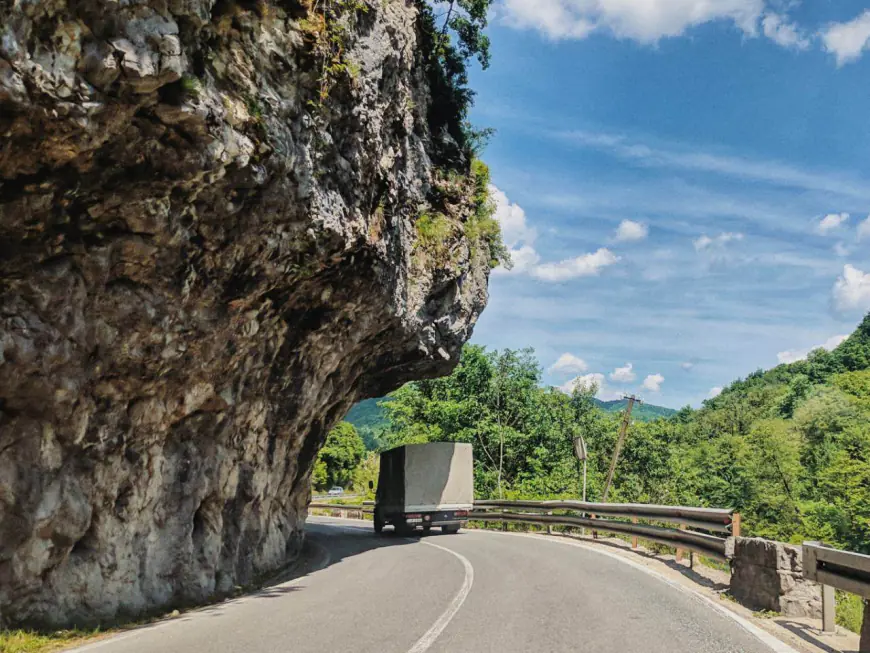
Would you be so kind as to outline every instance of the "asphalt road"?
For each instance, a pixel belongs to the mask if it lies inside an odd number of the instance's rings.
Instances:
[[[299,578],[254,594],[84,647],[82,651],[99,650],[103,653],[152,653],[159,650],[192,653],[290,652],[295,653],[412,653],[462,651],[478,653],[577,652],[611,653],[633,651],[648,653],[769,653],[773,650],[738,623],[705,602],[615,558],[560,541],[472,531],[450,536],[437,534],[411,540],[391,535],[376,538],[370,525],[325,518],[310,518],[308,530],[314,570]]]

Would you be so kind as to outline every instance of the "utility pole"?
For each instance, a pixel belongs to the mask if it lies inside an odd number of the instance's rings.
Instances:
[[[644,403],[639,398],[633,395],[622,397],[628,401],[624,415],[617,442],[601,499],[602,503],[606,503],[608,494],[613,478],[620,453],[625,441],[630,423],[631,414],[635,403]]]

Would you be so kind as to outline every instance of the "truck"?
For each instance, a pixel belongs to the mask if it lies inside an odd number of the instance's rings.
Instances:
[[[379,477],[374,508],[374,528],[376,533],[381,533],[386,525],[392,525],[397,533],[407,535],[419,528],[428,533],[434,525],[444,533],[457,533],[465,523],[473,506],[474,494],[472,445],[461,443],[426,443],[401,446],[381,453]]]

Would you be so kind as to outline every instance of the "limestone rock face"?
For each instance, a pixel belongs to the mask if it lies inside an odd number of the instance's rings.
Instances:
[[[0,622],[56,625],[109,620],[187,601],[200,601],[280,567],[298,551],[310,493],[311,465],[328,431],[358,399],[382,395],[409,380],[450,372],[487,298],[488,259],[458,231],[441,263],[418,247],[415,220],[434,191],[445,136],[431,124],[432,95],[420,46],[417,6],[405,0],[360,1],[327,31],[340,26],[342,69],[328,72],[316,45],[319,28],[306,2],[287,0],[13,0],[0,5]],[[473,207],[460,201],[450,207],[460,226]]]

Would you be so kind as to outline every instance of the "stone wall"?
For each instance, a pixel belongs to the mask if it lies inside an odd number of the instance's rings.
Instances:
[[[788,616],[821,618],[822,604],[820,585],[803,578],[802,555],[801,547],[757,538],[735,538],[732,566],[731,593],[741,603],[753,609],[774,611]]]

